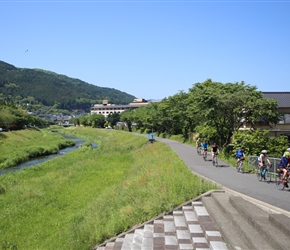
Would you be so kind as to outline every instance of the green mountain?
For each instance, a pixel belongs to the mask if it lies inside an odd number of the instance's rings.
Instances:
[[[70,111],[75,110],[82,110],[86,112],[89,112],[91,106],[97,103],[102,103],[102,100],[108,99],[115,104],[126,104],[132,102],[136,97],[121,91],[111,88],[101,87],[87,83],[78,79],[68,77],[68,76],[57,74],[53,72],[40,69],[36,69],[18,68],[12,65],[2,61],[0,61],[0,102],[3,101],[13,102],[18,105],[36,105],[52,107],[52,106]]]

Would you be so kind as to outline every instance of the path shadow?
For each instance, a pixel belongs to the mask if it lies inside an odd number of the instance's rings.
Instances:
[[[243,171],[242,174],[252,174],[252,171]]]
[[[229,165],[219,164],[215,167],[225,168],[232,167]],[[207,161],[212,162],[212,159],[208,159]]]
[[[219,165],[219,164],[215,167],[223,168],[227,168],[231,166],[227,165]]]

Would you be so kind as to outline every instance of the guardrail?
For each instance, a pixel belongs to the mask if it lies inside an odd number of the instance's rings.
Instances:
[[[270,167],[268,164],[268,172],[273,175],[276,176],[277,172],[277,170],[279,163],[281,159],[280,158],[276,158],[268,157],[272,165]],[[251,169],[251,170],[255,170],[257,168],[258,164],[258,156],[248,156],[248,164]]]

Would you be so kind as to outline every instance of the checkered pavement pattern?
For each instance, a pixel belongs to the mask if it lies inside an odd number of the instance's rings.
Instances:
[[[141,227],[134,230],[129,233],[123,235],[96,248],[98,250],[186,250],[190,249],[199,250],[229,250],[221,235],[215,226],[208,213],[201,201],[194,201],[183,206],[169,214],[149,222]]]

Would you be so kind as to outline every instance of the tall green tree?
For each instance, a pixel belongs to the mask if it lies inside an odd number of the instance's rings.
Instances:
[[[132,124],[134,121],[135,120],[135,123],[136,121],[138,125],[138,121],[134,118],[133,110],[127,110],[123,112],[120,115],[120,121],[125,122],[126,122],[129,132],[132,132]]]
[[[110,123],[112,127],[116,125],[116,123],[120,121],[120,114],[118,113],[111,113],[113,114],[109,114],[106,120]]]
[[[146,133],[158,131],[160,122],[159,120],[160,118],[158,111],[158,103],[150,103],[150,104],[144,107],[141,107],[140,112],[142,112],[141,118],[142,116],[142,122]],[[139,110],[140,109],[137,109],[137,115]]]
[[[103,128],[106,121],[104,116],[100,114],[93,114],[88,116],[89,117],[88,120],[88,124],[93,127],[96,128],[98,127]]]
[[[277,123],[279,119],[279,114],[277,110],[277,103],[276,101],[263,98],[263,94],[254,86],[247,85],[243,82],[239,83],[229,83],[223,84],[219,82],[214,82],[210,79],[202,83],[198,83],[189,89],[189,99],[192,104],[190,108],[199,118],[201,124],[214,127],[216,130],[220,138],[220,143],[223,145],[229,143],[234,132],[237,131],[246,124],[254,126],[257,121],[263,117],[265,123]]]
[[[170,135],[175,135],[179,134],[183,135],[184,139],[188,139],[188,134],[192,131],[194,123],[194,118],[193,113],[189,112],[188,107],[187,98],[188,100],[188,94],[182,91],[179,92],[179,93],[165,99],[158,105],[159,114],[158,118],[160,121],[161,126],[166,133]]]

